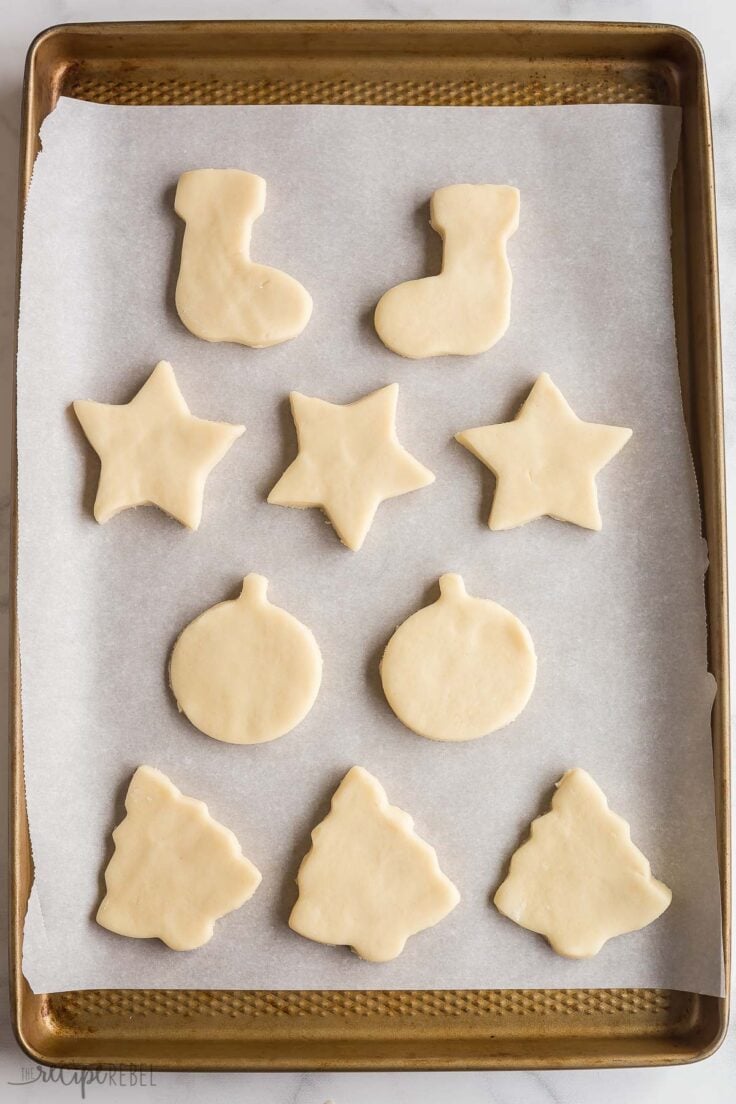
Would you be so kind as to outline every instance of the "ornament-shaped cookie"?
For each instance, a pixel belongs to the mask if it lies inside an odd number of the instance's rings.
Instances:
[[[507,530],[544,516],[550,517],[596,531],[602,528],[595,478],[601,470],[627,443],[633,433],[629,428],[586,422],[577,417],[549,376],[544,372],[537,380],[515,419],[511,422],[468,429],[456,434],[456,440],[471,452],[496,475],[496,483],[489,523],[491,530]]]
[[[210,737],[229,743],[256,744],[273,740],[292,730],[306,715],[314,703],[321,683],[322,661],[320,650],[311,631],[286,611],[269,603],[266,594],[268,583],[265,577],[252,573],[244,579],[241,595],[236,600],[223,602],[205,611],[185,628],[174,645],[170,663],[170,684],[179,708],[195,726]]]
[[[443,261],[441,274],[399,284],[385,293],[376,307],[374,322],[379,337],[388,348],[405,357],[422,358],[452,354],[471,355],[486,351],[502,337],[509,325],[512,276],[506,254],[506,242],[517,228],[519,216],[519,191],[511,186],[483,184],[456,184],[441,188],[433,194],[430,207],[430,224],[443,238]]]
[[[545,936],[556,953],[571,958],[584,958],[596,955],[610,938],[643,928],[659,917],[670,905],[672,894],[668,887],[652,876],[649,862],[631,840],[629,823],[609,809],[606,797],[588,773],[580,768],[567,771],[557,785],[550,812],[532,821],[529,839],[513,854],[507,876],[494,896],[495,908],[521,926]]]
[[[183,795],[161,771],[144,765],[135,770],[125,800],[126,816],[113,832],[115,850],[105,872],[106,894],[97,912],[97,922],[112,932],[134,938],[158,938],[175,950],[192,950],[210,941],[216,920],[243,905],[252,896],[262,879],[258,869],[244,856],[235,834],[212,818],[203,802]]]
[[[493,601],[468,596],[461,576],[447,573],[439,579],[440,598],[411,616],[395,631],[384,652],[379,669],[387,701],[399,719],[415,733],[438,741],[467,741],[491,733],[515,720],[531,696],[536,676],[536,657],[530,633],[516,616]]]
[[[263,213],[266,199],[266,181],[254,174],[236,169],[201,169],[183,173],[179,178],[175,200],[175,211],[186,222],[176,294],[177,311],[184,325],[196,336],[211,342],[230,341],[257,348],[275,345],[297,336],[308,323],[312,309],[312,298],[298,281],[283,271],[250,260],[250,242],[253,222]]]
[[[293,931],[320,943],[350,946],[361,958],[373,962],[386,962],[400,955],[408,937],[440,922],[461,900],[458,891],[440,869],[435,850],[416,835],[410,815],[389,804],[381,783],[366,770],[356,766],[348,772],[333,796],[330,813],[312,832],[312,847],[300,866],[297,879],[300,894],[288,921]]]

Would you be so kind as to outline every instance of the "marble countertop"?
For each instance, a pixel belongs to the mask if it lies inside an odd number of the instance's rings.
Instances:
[[[9,437],[15,314],[15,264],[17,167],[21,87],[25,50],[35,34],[51,24],[77,21],[173,18],[410,18],[591,19],[673,23],[687,27],[697,35],[706,51],[712,104],[717,183],[727,447],[730,473],[736,458],[736,378],[734,374],[736,299],[736,80],[732,62],[736,23],[736,6],[729,0],[80,0],[78,0],[10,0],[3,10],[0,38],[0,433],[6,442]],[[204,1098],[211,1104],[238,1099],[260,1104],[372,1104],[401,1098],[403,1104],[422,1104],[451,1097],[459,1104],[539,1104],[543,1102],[613,1104],[654,1104],[658,1101],[731,1104],[736,1095],[736,1021],[718,1054],[693,1066],[663,1070],[526,1073],[333,1074],[153,1074],[139,1086],[89,1085],[86,1090],[87,1100],[117,1101],[143,1098],[162,1102]],[[0,1005],[0,1097],[9,1103],[81,1098],[80,1085],[41,1081],[37,1068],[21,1053],[10,1033],[6,996]],[[7,544],[9,501],[9,449],[0,450],[0,637],[7,633]],[[0,815],[0,933],[8,930],[4,858],[7,852],[6,817]],[[7,684],[7,648],[0,648],[0,695]],[[733,488],[729,494],[729,515],[736,526],[736,504]],[[7,993],[5,955],[0,956],[0,982]],[[6,778],[0,778],[0,795],[7,793]]]

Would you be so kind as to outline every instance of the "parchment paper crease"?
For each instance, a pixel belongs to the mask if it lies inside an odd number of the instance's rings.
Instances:
[[[36,992],[88,987],[367,988],[658,986],[721,993],[721,948],[709,717],[714,685],[707,672],[703,578],[706,556],[679,392],[671,304],[668,197],[680,123],[676,109],[641,106],[488,109],[343,107],[117,108],[63,100],[44,125],[25,223],[18,378],[19,604],[26,780],[36,879],[25,931],[24,971]],[[464,898],[445,923],[412,939],[400,959],[379,967],[301,939],[286,927],[298,863],[340,777],[356,762],[378,775],[392,802],[409,811]],[[670,910],[648,930],[612,941],[593,961],[569,962],[495,912],[489,901],[532,817],[546,807],[556,778],[578,764],[590,770],[674,897]],[[219,924],[209,946],[189,954],[111,935],[92,921],[130,773],[142,762],[153,763],[233,830],[264,876],[254,900]],[[433,597],[442,571],[462,572],[470,593],[497,599],[523,619],[540,656],[537,689],[520,719],[497,736],[445,747],[414,736],[397,721],[382,699],[376,665],[395,624]],[[253,748],[222,745],[199,734],[177,711],[165,684],[168,653],[177,634],[196,613],[236,592],[249,570],[268,576],[271,597],[313,629],[324,654],[324,681],[316,706],[299,729],[272,744]],[[199,342],[180,325],[171,302],[182,228],[173,211],[173,189],[183,169],[234,166],[257,172],[268,180],[267,210],[254,229],[253,256],[295,275],[312,293],[316,309],[306,332],[294,342],[263,351]],[[383,349],[371,326],[371,312],[382,291],[401,280],[439,270],[440,242],[428,227],[428,200],[434,188],[455,181],[513,183],[522,190],[521,224],[509,247],[514,279],[511,327],[488,355],[410,363]],[[99,466],[68,409],[75,398],[127,402],[161,358],[170,359],[193,413],[246,424],[246,433],[208,480],[202,529],[192,535],[151,507],[127,512],[99,528],[90,515]],[[400,383],[399,436],[438,477],[433,487],[384,504],[361,553],[348,553],[319,513],[268,507],[264,497],[296,450],[287,397],[291,388],[343,403],[394,380]],[[581,418],[634,427],[633,440],[598,479],[605,530],[597,535],[549,520],[497,535],[486,529],[492,478],[451,436],[459,429],[511,417],[539,372],[547,369]]]

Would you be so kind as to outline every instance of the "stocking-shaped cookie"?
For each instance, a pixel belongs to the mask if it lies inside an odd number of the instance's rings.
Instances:
[[[234,834],[210,816],[205,803],[183,795],[163,773],[148,765],[137,768],[126,794],[126,816],[113,832],[115,851],[105,871],[106,893],[97,913],[97,923],[115,933],[136,938],[159,938],[174,950],[192,950],[210,941],[215,920],[240,907],[253,895],[261,880],[261,874],[245,856]]]
[[[176,295],[176,307],[182,322],[195,335],[211,342],[230,341],[257,348],[278,344],[297,336],[308,323],[312,309],[312,298],[298,281],[280,270],[252,262],[249,255],[252,224],[264,211],[267,183],[259,176],[239,170],[200,169],[183,173],[179,179],[175,200],[175,211],[186,223]]]
[[[411,281],[393,287],[383,295],[375,310],[375,328],[383,343],[396,353],[409,358],[421,358],[452,354],[471,355],[486,351],[502,337],[508,327],[510,314],[511,274],[506,254],[506,241],[517,228],[519,213],[519,191],[511,186],[457,184],[438,189],[432,197],[430,209],[431,226],[443,237],[443,263],[440,275]]]
[[[352,767],[333,796],[330,814],[312,831],[312,848],[303,860],[298,875],[299,897],[288,922],[293,930],[307,938],[326,944],[351,946],[361,958],[375,962],[389,961],[401,953],[408,937],[440,922],[461,900],[458,891],[440,869],[434,849],[414,834],[412,817],[390,804],[378,780],[362,767]]]
[[[532,822],[529,839],[514,853],[506,879],[495,894],[494,902],[499,911],[521,926],[545,936],[557,954],[572,958],[595,956],[611,937],[643,928],[662,914],[671,903],[671,890],[652,876],[649,862],[631,841],[629,823],[610,810],[605,796],[589,774],[580,768],[565,772],[553,797],[551,811]]]

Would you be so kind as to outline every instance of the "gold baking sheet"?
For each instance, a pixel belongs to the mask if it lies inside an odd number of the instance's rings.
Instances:
[[[683,107],[682,145],[672,196],[675,312],[684,408],[699,484],[711,565],[706,580],[709,662],[719,687],[712,719],[725,946],[728,959],[730,923],[728,748],[729,726],[723,430],[714,203],[707,86],[701,49],[686,31],[653,25],[563,23],[233,22],[68,25],[44,31],[30,48],[26,72],[20,190],[21,214],[38,144],[39,126],[60,95],[113,104],[335,103],[478,106],[595,103],[667,103]],[[671,1064],[700,1059],[717,1047],[726,1029],[728,999],[660,990],[601,990],[304,992],[109,990],[33,995],[21,974],[22,927],[32,874],[24,797],[17,633],[12,609],[11,713],[12,858],[11,869],[11,992],[15,1029],[22,1046],[39,1061],[71,1067],[134,1066],[180,1069],[368,1069],[555,1068]]]

